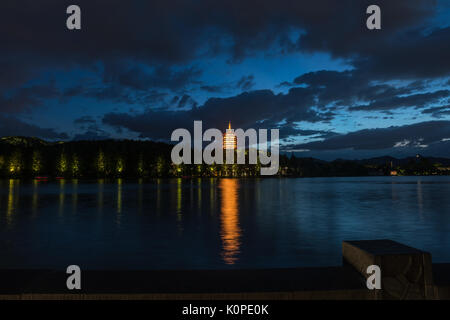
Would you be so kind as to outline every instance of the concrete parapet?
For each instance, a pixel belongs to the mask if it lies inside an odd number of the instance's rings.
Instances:
[[[450,263],[432,264],[431,254],[390,240],[365,240],[361,241],[344,241],[342,246],[344,266],[295,268],[264,269],[202,270],[143,270],[139,271],[113,270],[82,270],[82,288],[73,293],[66,288],[67,273],[63,270],[0,270],[0,300],[5,299],[77,299],[139,299],[162,300],[168,299],[223,300],[279,300],[363,300],[386,299],[450,299]],[[381,271],[381,290],[371,290],[366,287],[367,269],[371,265],[378,265]]]
[[[342,246],[344,263],[352,266],[367,279],[371,275],[367,273],[367,267],[371,265],[376,265],[380,267],[381,271],[381,290],[376,290],[375,295],[376,299],[438,299],[438,291],[433,283],[432,260],[430,253],[413,248],[391,240],[363,240],[361,241],[344,241]]]

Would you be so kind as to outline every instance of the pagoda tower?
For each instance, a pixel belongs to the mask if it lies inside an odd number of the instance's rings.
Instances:
[[[227,128],[226,131],[223,136],[223,149],[230,149],[234,150],[237,149],[237,138],[234,132],[234,129],[231,128],[231,122],[229,122],[228,130]]]

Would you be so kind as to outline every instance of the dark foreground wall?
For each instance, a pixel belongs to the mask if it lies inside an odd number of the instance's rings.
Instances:
[[[199,270],[177,271],[82,271],[82,288],[78,291],[69,291],[66,287],[67,275],[64,270],[0,270],[0,299],[359,299],[450,299],[450,264],[432,264],[428,253],[388,240],[376,240],[374,241],[348,241],[343,244],[344,265],[339,267],[244,270]],[[382,290],[369,290],[366,285],[366,272],[367,266],[376,262],[382,270]]]

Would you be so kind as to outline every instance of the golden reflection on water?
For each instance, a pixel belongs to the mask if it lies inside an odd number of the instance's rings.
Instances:
[[[116,223],[120,228],[122,216],[122,180],[123,179],[119,178],[117,180],[117,209]]]
[[[122,179],[120,178],[118,179],[117,180],[117,213],[120,214],[122,213]]]
[[[12,222],[12,219],[14,211],[14,206],[15,190],[15,180],[13,179],[9,179],[8,199],[7,202],[7,209],[6,222],[9,226]]]
[[[183,218],[182,213],[182,179],[180,178],[177,179],[176,198],[176,211],[177,217],[178,233],[180,234],[183,232],[182,219]]]
[[[221,238],[223,246],[222,257],[226,264],[233,264],[238,260],[237,256],[239,253],[241,242],[240,240],[242,231],[239,226],[239,211],[238,198],[239,180],[235,179],[220,179],[219,189],[221,190]]]
[[[182,179],[180,178],[177,179],[176,199],[176,207],[177,219],[180,220],[181,220],[182,216],[181,215],[182,194]]]
[[[215,180],[214,178],[210,178],[210,212],[212,215],[215,209]]]

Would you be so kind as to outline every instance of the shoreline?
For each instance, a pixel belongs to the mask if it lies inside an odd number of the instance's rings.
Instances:
[[[50,177],[46,178],[28,177],[0,177],[0,180],[13,180],[36,181],[48,182],[49,181],[72,180],[91,181],[106,180],[104,181],[113,180],[132,180],[137,181],[141,180],[145,181],[179,179],[187,180],[198,179],[236,179],[247,180],[270,179],[279,179],[283,178],[292,179],[300,179],[335,178],[378,178],[387,177],[398,178],[407,177],[411,178],[416,177],[450,177],[450,175],[397,175],[393,176],[389,175],[372,175],[350,176],[352,175],[344,176],[276,176],[244,176],[240,177],[232,176],[203,176],[165,177],[94,177]]]

